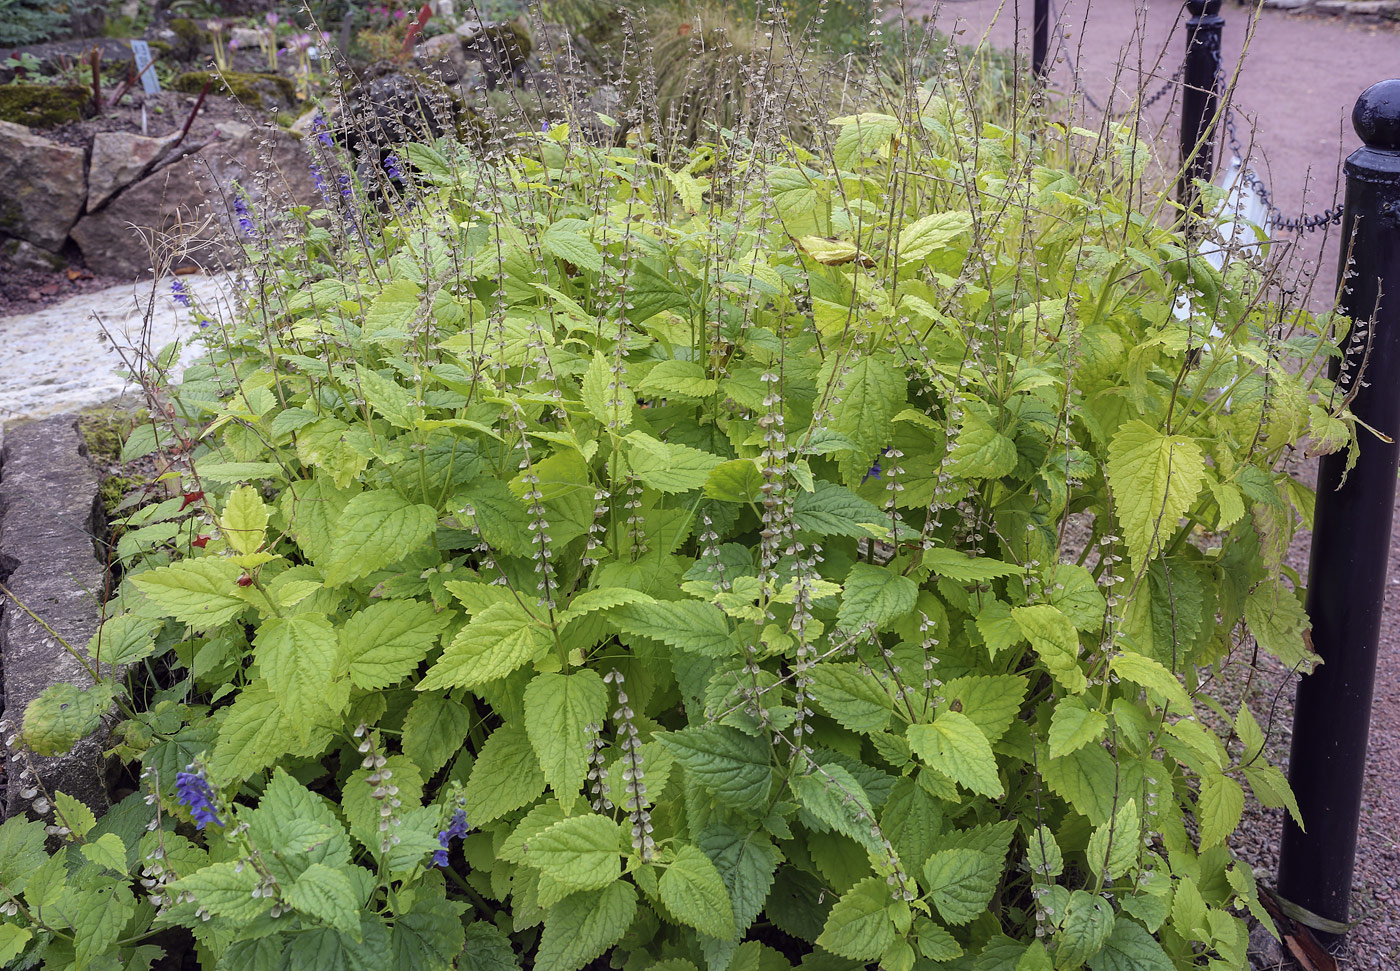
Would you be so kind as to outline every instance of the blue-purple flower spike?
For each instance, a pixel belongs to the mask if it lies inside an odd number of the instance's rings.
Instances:
[[[447,829],[438,832],[438,840],[441,848],[433,854],[433,862],[435,866],[444,867],[448,866],[448,853],[453,839],[462,839],[467,835],[469,828],[464,809],[459,809],[454,812]]]
[[[233,200],[234,211],[240,228],[245,235],[252,236],[255,228],[247,202],[235,184],[235,194]]]
[[[172,296],[176,303],[184,307],[189,308],[193,308],[193,302],[190,294],[183,281],[177,279],[171,283]]]
[[[184,771],[177,773],[176,786],[178,801],[189,810],[196,823],[198,829],[202,830],[209,822],[221,827],[225,825],[217,814],[215,802],[216,796],[205,775],[203,767],[192,764]]]

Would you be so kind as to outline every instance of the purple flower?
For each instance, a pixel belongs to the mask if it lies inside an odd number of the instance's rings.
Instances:
[[[193,308],[193,302],[190,294],[183,281],[177,279],[171,283],[172,296],[176,303],[187,308]]]
[[[865,475],[862,480],[862,484],[871,478],[880,479],[883,470],[880,464],[880,457],[877,457],[872,465]],[[881,451],[881,457],[888,455],[891,451],[891,447],[884,447]]]
[[[177,773],[176,781],[177,797],[179,802],[190,810],[191,814],[201,831],[209,822],[221,827],[225,824],[217,815],[215,803],[216,797],[206,777],[202,766],[191,764],[182,772]]]
[[[386,172],[392,180],[403,182],[403,174],[399,166],[395,156],[391,154],[384,159],[383,165]]]
[[[350,201],[353,197],[353,188],[351,180],[348,175],[340,175],[337,180],[342,198]]]
[[[275,12],[268,12],[265,17],[265,21],[268,26],[275,28],[279,23],[279,15]]]
[[[245,235],[252,236],[255,230],[249,207],[238,186],[235,184],[233,204],[235,214],[240,228]]]
[[[316,189],[328,206],[333,202],[329,189],[324,179],[321,168],[314,162],[309,164],[309,170],[313,177],[314,185]]]
[[[448,866],[448,851],[453,839],[463,839],[467,834],[469,829],[465,811],[461,809],[457,809],[452,816],[448,828],[438,832],[438,840],[441,848],[433,854],[433,862],[435,866],[444,867]]]
[[[312,124],[318,140],[323,146],[329,149],[334,147],[333,139],[328,129],[327,121],[321,112],[317,111],[313,118]]]

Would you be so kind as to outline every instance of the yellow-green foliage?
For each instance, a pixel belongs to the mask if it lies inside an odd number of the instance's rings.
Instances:
[[[0,120],[37,128],[48,128],[82,119],[91,103],[92,90],[76,85],[29,84],[0,85]]]

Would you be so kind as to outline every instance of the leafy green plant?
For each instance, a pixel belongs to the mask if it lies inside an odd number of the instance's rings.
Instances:
[[[589,148],[558,125],[490,158],[448,142],[404,145],[377,168],[318,155],[327,206],[296,219],[239,209],[250,264],[236,313],[210,314],[209,355],[175,387],[151,385],[151,420],[126,441],[127,457],[162,451],[179,493],[125,518],[120,590],[87,651],[97,683],[53,689],[25,713],[21,739],[39,755],[65,750],[121,702],[115,752],[142,765],[143,787],[98,821],[70,799],[33,790],[66,845],[48,857],[43,824],[14,818],[0,826],[0,958],[49,967],[149,966],[160,934],[186,929],[204,968],[583,968],[606,955],[614,968],[1157,969],[1244,966],[1246,912],[1267,926],[1251,871],[1228,852],[1249,785],[1263,803],[1297,810],[1251,710],[1210,696],[1211,672],[1250,639],[1296,668],[1312,665],[1298,585],[1281,558],[1312,497],[1279,463],[1306,436],[1317,451],[1348,447],[1353,421],[1320,369],[1336,324],[1277,304],[1258,260],[1213,270],[1157,212],[1135,211],[1147,150],[1123,127],[1021,134],[983,121],[958,99],[917,91],[886,112],[839,117],[810,150],[743,126],[676,158],[649,146]],[[167,656],[176,676],[135,706],[122,671]],[[1218,735],[1194,715],[1211,707],[1234,729]]]

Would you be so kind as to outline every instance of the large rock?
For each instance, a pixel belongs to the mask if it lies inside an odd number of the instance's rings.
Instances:
[[[7,744],[17,734],[26,706],[51,685],[66,681],[85,687],[93,683],[85,668],[56,638],[83,652],[97,628],[106,571],[95,555],[95,542],[105,527],[98,490],[99,480],[73,416],[69,415],[8,427],[0,459],[0,566],[8,575],[6,584],[13,598],[5,600],[0,617],[0,654],[3,664]],[[64,756],[40,757],[18,750],[18,739],[8,748],[6,815],[26,812],[32,806],[22,793],[29,772],[36,772],[50,794],[57,789],[79,799],[99,813],[108,805],[103,759],[104,739],[101,732],[82,741]]]
[[[220,136],[168,165],[163,165],[111,198],[102,209],[81,218],[70,233],[81,250],[88,268],[98,273],[130,277],[148,275],[153,268],[192,262],[207,266],[220,266],[234,253],[242,231],[235,210],[235,182],[247,196],[252,220],[262,226],[293,205],[314,203],[317,194],[300,138],[286,131],[228,122],[220,124]]]
[[[82,210],[86,196],[84,151],[47,140],[22,125],[0,122],[0,235],[26,240],[46,250],[58,251]]]
[[[176,133],[162,138],[146,137],[126,132],[99,132],[94,137],[88,172],[88,192],[86,206],[88,212],[96,211],[116,192],[144,176],[156,162],[179,139]]]

